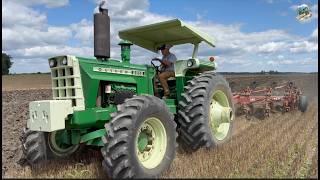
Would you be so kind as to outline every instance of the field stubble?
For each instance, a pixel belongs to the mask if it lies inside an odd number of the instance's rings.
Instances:
[[[283,114],[279,113],[273,113],[269,119],[260,119],[254,118],[248,122],[243,116],[239,116],[235,119],[233,136],[229,142],[213,149],[201,149],[194,153],[190,154],[178,152],[172,166],[162,176],[163,178],[202,177],[291,177],[318,177],[318,103],[317,98],[318,80],[317,75],[297,75],[295,76],[259,76],[255,77],[249,76],[237,77],[227,76],[227,80],[240,82],[243,87],[249,84],[253,80],[259,82],[262,86],[274,81],[280,82],[286,80],[294,80],[307,96],[309,100],[309,107],[306,113],[296,112]],[[16,162],[21,154],[19,138],[28,116],[28,103],[33,100],[52,99],[51,90],[26,90],[4,91],[3,88],[2,101],[3,108],[2,113],[2,177],[34,177],[39,178],[44,177],[67,178],[105,178],[105,174],[101,168],[101,156],[99,156],[99,151],[91,149],[64,160],[55,160],[43,165],[33,171],[28,167],[21,167]],[[16,82],[9,87],[17,89],[19,83]],[[44,83],[38,88],[48,88]],[[20,89],[29,88],[30,84]]]

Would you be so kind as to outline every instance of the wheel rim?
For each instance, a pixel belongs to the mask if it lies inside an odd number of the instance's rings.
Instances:
[[[79,145],[80,144],[74,145],[72,145],[64,143],[62,137],[63,139],[63,134],[66,132],[63,130],[59,131],[50,132],[48,137],[49,147],[54,154],[58,156],[61,156],[68,155],[74,152],[78,149]]]
[[[214,137],[218,140],[224,140],[227,136],[230,129],[230,124],[233,119],[233,115],[232,108],[231,108],[227,97],[223,91],[218,90],[213,93],[211,100],[210,107],[210,119],[212,132]]]
[[[145,168],[150,169],[154,168],[159,165],[164,157],[166,149],[167,143],[167,137],[165,129],[162,123],[158,118],[152,117],[146,119],[139,128],[136,140],[136,154],[140,162]]]

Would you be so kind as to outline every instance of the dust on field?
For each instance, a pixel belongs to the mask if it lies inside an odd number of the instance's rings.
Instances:
[[[3,75],[2,78],[2,91],[18,90],[31,89],[50,89],[51,87],[51,75],[49,74],[20,74],[16,75]]]
[[[187,177],[200,178],[207,177],[230,178],[252,177],[269,178],[318,178],[318,87],[318,78],[316,73],[312,75],[268,76],[239,76],[235,75],[226,77],[229,82],[234,81],[240,83],[236,86],[247,86],[253,81],[257,81],[259,86],[265,86],[275,81],[279,82],[292,79],[309,99],[308,109],[304,114],[299,111],[284,114],[278,113],[271,114],[270,118],[264,119],[260,119],[254,118],[249,121],[242,116],[237,116],[235,120],[233,135],[230,141],[223,145],[209,150],[203,149],[191,154],[184,153],[179,150],[169,170],[163,173],[162,178],[180,178]],[[21,178],[25,177],[32,178],[43,178],[47,177],[56,178],[105,178],[105,174],[101,167],[101,156],[99,150],[92,149],[86,150],[81,154],[77,154],[67,159],[50,161],[46,164],[32,170],[28,167],[22,167],[16,163],[21,153],[19,138],[26,123],[28,116],[28,103],[35,100],[48,99],[52,99],[51,90],[28,90],[2,91],[3,104],[2,115],[2,177],[8,178],[11,177]],[[8,82],[5,84],[15,84],[18,89],[26,88],[24,83],[21,88],[18,84]],[[50,86],[50,78],[48,78],[49,83],[45,82],[40,86],[32,86],[35,88],[42,88],[45,83]]]

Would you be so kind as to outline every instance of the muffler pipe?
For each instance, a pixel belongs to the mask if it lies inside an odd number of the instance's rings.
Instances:
[[[108,15],[108,9],[102,8],[102,7],[105,3],[105,1],[102,1],[99,6],[99,12],[94,14],[94,55],[97,59],[104,60],[110,58],[110,18]]]

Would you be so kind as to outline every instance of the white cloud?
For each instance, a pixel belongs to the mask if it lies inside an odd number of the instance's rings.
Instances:
[[[318,60],[316,59],[317,60],[311,59],[302,59],[301,61],[300,59],[300,64],[305,65],[318,65]]]
[[[48,46],[37,46],[29,48],[19,49],[14,51],[16,57],[23,57],[27,58],[38,57],[42,57],[47,59],[49,57],[58,55],[69,54],[76,54],[80,56],[89,56],[93,54],[93,48],[91,47],[73,47],[62,45],[52,45]]]
[[[69,1],[70,0],[10,0],[12,2],[21,4],[27,6],[39,5],[43,5],[48,8],[54,8],[63,6],[68,5]],[[5,2],[10,1],[8,0],[3,1]]]
[[[4,50],[16,49],[30,47],[40,45],[44,45],[61,44],[65,43],[64,39],[68,39],[72,37],[72,33],[70,29],[66,27],[61,27],[49,26],[47,23],[46,25],[47,19],[45,15],[28,7],[21,4],[14,3],[13,1],[9,1],[11,2],[6,2],[2,8],[3,12],[3,22],[2,26],[3,38],[2,45]]]
[[[265,53],[272,53],[285,49],[287,45],[285,42],[268,42],[270,43],[266,43],[258,47],[258,52]]]
[[[286,64],[284,65],[292,64],[295,62],[291,60],[282,60],[281,62],[280,60],[280,64]]]
[[[137,20],[142,16],[144,16],[146,11],[148,10],[149,5],[149,1],[147,0],[135,0],[137,1],[129,0],[120,0],[122,1],[114,0],[107,0],[103,7],[107,7],[108,8],[109,16],[112,16],[112,19],[119,20],[131,20],[135,19]],[[95,0],[95,2],[98,6],[100,4],[101,0]],[[97,12],[97,8],[95,8],[94,12]]]
[[[45,30],[39,30],[24,26],[20,26],[22,27],[10,28],[3,28],[3,38],[2,45],[4,50],[17,49],[22,48],[26,48],[32,46],[42,45],[57,44],[64,44],[66,39],[68,39],[72,37],[72,35],[70,29],[62,27],[49,27]]]
[[[292,60],[281,60],[273,61],[275,60],[271,60],[267,62],[267,64],[272,65],[288,65],[298,63]]]
[[[259,52],[269,53],[275,50],[279,50],[281,46],[285,46],[287,41],[292,41],[293,38],[297,38],[296,36],[288,34],[288,33],[282,30],[273,29],[260,32],[245,33],[241,31],[241,24],[227,25],[219,24],[210,22],[202,21],[198,21],[194,22],[187,22],[202,31],[207,33],[216,39],[216,47],[214,51],[220,55],[224,54],[233,55],[239,55],[249,53],[261,53]],[[208,49],[200,49],[200,52],[207,53],[213,50],[206,48]],[[275,45],[277,47],[271,47]]]
[[[93,41],[93,25],[92,21],[90,21],[86,19],[82,19],[79,23],[75,23],[70,25],[71,30],[74,32],[74,38],[75,38],[81,41],[82,44],[87,45],[92,45]]]
[[[318,4],[313,4],[315,5],[311,6],[311,8],[310,8],[312,12],[313,16],[312,14],[312,18],[317,19],[318,19]]]
[[[316,43],[311,42],[307,41],[302,41],[300,42],[294,42],[291,48],[290,47],[290,52],[296,53],[309,52],[314,52],[318,51],[318,44]]]
[[[290,59],[280,60],[271,60],[267,61],[267,64],[270,65],[274,66],[291,65],[313,65],[318,64],[317,60],[308,58],[309,59],[295,60]]]
[[[312,33],[310,37],[311,39],[312,40],[316,40],[314,41],[318,42],[318,28],[316,28]]]
[[[291,5],[290,8],[291,9],[295,11],[299,8],[300,5]]]
[[[44,22],[45,24],[47,20],[45,14],[41,13],[38,12],[30,8],[25,6],[22,4],[16,3],[12,1],[4,1],[2,8],[2,16],[3,14],[2,21],[3,19],[2,24],[3,27],[12,28],[18,26],[27,26],[31,27],[35,29],[42,29]]]

